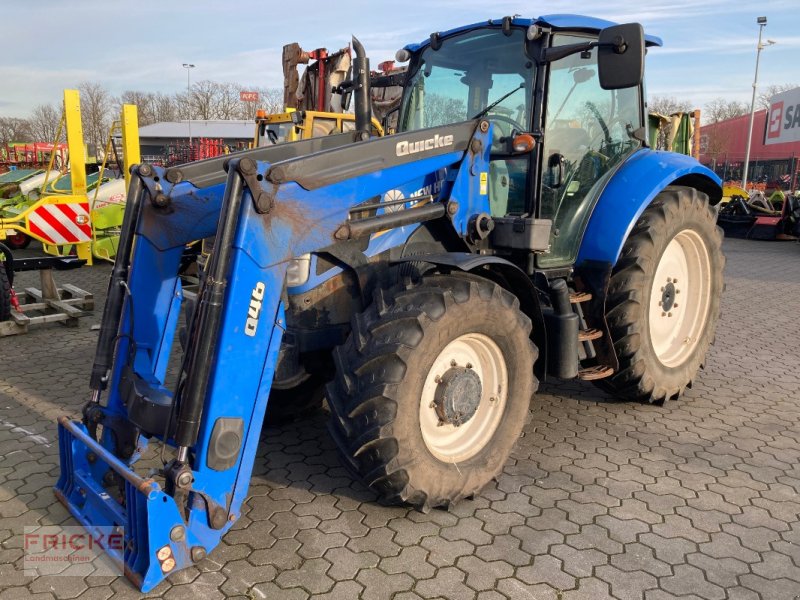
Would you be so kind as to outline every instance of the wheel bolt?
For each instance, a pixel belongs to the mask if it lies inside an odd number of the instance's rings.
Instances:
[[[671,281],[675,284],[679,282],[678,281],[677,279],[673,279],[673,281]]]
[[[473,366],[470,362],[466,363],[466,368],[468,369],[472,369],[473,367]]]
[[[440,375],[436,375],[434,379],[434,380],[437,384],[441,382],[441,377]]]
[[[668,317],[672,317],[672,313],[670,311],[667,315]]]
[[[673,307],[676,308],[679,306],[677,303],[673,303]]]
[[[456,361],[455,360],[451,360],[450,362],[450,366],[452,367],[456,367],[457,365]]]
[[[667,280],[668,283],[672,283],[673,281],[672,279],[668,277]]]
[[[676,294],[680,293],[680,291],[681,290],[677,289],[675,291]]]
[[[431,402],[429,405],[429,408],[434,409],[435,407],[435,402]]]
[[[665,316],[666,316],[666,312],[662,312],[662,317]]]

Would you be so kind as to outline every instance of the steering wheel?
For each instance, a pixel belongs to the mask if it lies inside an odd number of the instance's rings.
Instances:
[[[501,121],[511,126],[507,133],[500,127],[495,128],[495,133],[493,133],[493,141],[492,145],[495,146],[495,140],[499,145],[500,138],[509,136],[516,130],[520,132],[525,131],[525,128],[518,122],[508,116],[496,113],[491,113],[486,116],[491,121]]]

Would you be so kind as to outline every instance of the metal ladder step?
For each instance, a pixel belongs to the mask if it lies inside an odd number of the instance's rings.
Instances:
[[[602,379],[606,378],[614,374],[614,370],[610,367],[601,365],[598,365],[581,369],[578,373],[578,378],[584,380],[588,381]]]
[[[578,338],[580,342],[586,342],[594,340],[601,338],[603,334],[599,329],[594,328],[582,329],[584,330],[579,331]]]
[[[590,301],[592,297],[591,293],[585,292],[571,292],[570,295],[570,302],[573,304],[577,304]]]

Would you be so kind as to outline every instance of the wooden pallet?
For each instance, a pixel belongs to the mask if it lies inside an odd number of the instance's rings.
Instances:
[[[69,327],[77,327],[79,318],[87,315],[94,310],[94,299],[92,294],[70,284],[65,284],[59,288],[56,284],[51,269],[40,269],[41,289],[31,287],[25,288],[23,293],[18,295],[21,311],[11,310],[11,320],[0,322],[0,337],[27,333],[30,326],[48,323],[59,322]]]

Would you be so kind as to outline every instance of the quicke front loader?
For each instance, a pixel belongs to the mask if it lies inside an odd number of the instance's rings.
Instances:
[[[624,399],[659,403],[679,396],[695,377],[712,340],[718,316],[724,258],[710,205],[720,201],[719,179],[692,158],[648,149],[642,83],[644,48],[660,44],[635,24],[618,25],[586,17],[557,15],[535,19],[503,18],[442,32],[398,52],[399,61],[409,61],[396,135],[369,139],[369,64],[357,40],[353,75],[357,131],[262,148],[169,169],[142,164],[134,168],[91,379],[92,396],[80,421],[60,418],[61,475],[55,492],[86,528],[113,527],[124,531],[124,545],[109,551],[141,590],[149,590],[166,576],[201,560],[234,524],[245,501],[270,389],[294,390],[296,403],[325,382],[331,433],[345,464],[385,501],[408,503],[425,511],[475,494],[500,472],[526,420],[540,378],[589,379]],[[178,272],[185,243],[213,237],[213,249],[195,302],[184,293]],[[164,466],[148,471],[138,459],[161,445]]]

